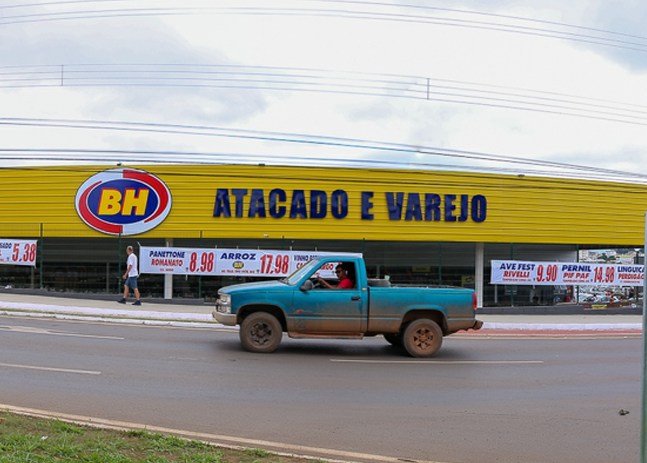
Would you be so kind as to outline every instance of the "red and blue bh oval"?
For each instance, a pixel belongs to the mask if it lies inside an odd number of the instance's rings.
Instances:
[[[101,172],[91,177],[83,183],[77,192],[75,202],[77,212],[82,220],[88,225],[99,232],[114,235],[130,235],[141,234],[154,228],[164,221],[170,212],[172,201],[170,191],[162,181],[153,175],[141,170],[126,168],[119,168]]]

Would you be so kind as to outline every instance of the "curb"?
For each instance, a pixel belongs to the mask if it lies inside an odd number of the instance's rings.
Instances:
[[[513,330],[516,331],[606,331],[642,331],[642,324],[630,323],[618,323],[614,324],[594,323],[575,324],[559,323],[548,324],[534,323],[497,323],[485,322],[481,330],[503,331]]]
[[[220,324],[213,319],[211,313],[195,313],[108,309],[41,304],[4,302],[0,301],[0,314],[34,317],[136,324],[163,326],[186,326],[233,330],[238,330],[238,327],[231,327]],[[642,323],[518,323],[484,322],[483,327],[474,333],[493,332],[547,332],[628,332],[633,333],[642,332]]]
[[[194,328],[211,328],[223,331],[235,328],[233,327],[227,327],[214,323],[203,323],[190,321],[158,320],[153,319],[131,318],[114,318],[108,315],[100,317],[89,316],[68,314],[63,314],[51,312],[26,312],[6,310],[0,310],[0,315],[8,315],[37,318],[46,318],[64,320],[93,321],[100,322],[112,323],[135,324],[153,326],[193,327]]]
[[[142,319],[161,320],[189,321],[206,323],[209,322],[216,324],[213,320],[211,314],[201,313],[168,312],[156,311],[143,311],[112,309],[107,309],[80,307],[51,305],[40,304],[22,303],[0,302],[0,309],[13,313],[19,312],[25,314],[33,313],[64,314],[78,315],[102,318],[106,317],[115,318]]]

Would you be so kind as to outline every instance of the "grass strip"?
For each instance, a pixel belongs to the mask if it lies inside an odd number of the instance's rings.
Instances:
[[[176,436],[139,430],[127,431],[120,431],[80,425],[58,420],[33,417],[0,410],[0,463],[190,463],[319,463],[323,460],[313,460],[292,456],[279,455],[260,449],[253,449],[222,447],[209,443],[181,438]]]

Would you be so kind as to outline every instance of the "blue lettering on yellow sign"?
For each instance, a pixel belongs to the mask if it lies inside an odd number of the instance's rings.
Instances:
[[[265,218],[269,217],[279,219],[287,216],[291,219],[324,219],[330,214],[333,218],[342,219],[348,217],[349,201],[347,192],[339,188],[331,193],[321,190],[292,190],[291,194],[280,188],[272,189],[267,195],[263,189],[254,189],[234,188],[218,188],[216,192],[213,216],[227,218]],[[485,221],[487,216],[487,200],[484,195],[450,194],[440,195],[435,193],[403,192],[384,192],[384,198],[389,220],[464,222],[471,220],[478,223]],[[374,192],[366,191],[361,192],[360,215],[361,220],[374,220],[375,215],[373,211],[376,201]]]
[[[286,192],[281,189],[274,189],[270,191],[266,207],[265,195],[263,189],[252,189],[247,210],[245,212],[245,199],[248,195],[248,189],[234,189],[218,188],[216,194],[213,217],[232,217],[232,210],[236,218],[246,217],[251,218],[257,217],[266,218],[269,209],[269,215],[274,218],[281,218],[286,215],[288,206],[284,205],[288,200]],[[302,190],[293,190],[289,206],[289,218],[306,218],[321,219],[327,217],[328,211],[334,218],[343,219],[348,215],[348,194],[343,190],[335,190],[331,195],[329,200],[327,192],[319,190],[310,190],[309,208],[306,199],[306,192]]]
[[[294,190],[293,192],[292,201],[290,209],[290,218],[307,218],[307,214],[305,198],[305,194],[304,190]]]
[[[282,203],[286,201],[287,196],[284,190],[280,189],[274,189],[270,191],[269,198],[269,202],[270,216],[274,218],[281,218],[285,216],[286,212],[285,206],[279,206],[279,203]]]
[[[404,210],[404,221],[429,221],[464,222],[471,218],[475,222],[482,222],[486,219],[487,211],[487,202],[485,197],[481,195],[475,195],[470,199],[469,195],[464,194],[459,197],[453,194],[447,194],[442,197],[438,194],[428,193],[422,194],[413,192],[406,195],[402,192],[386,192],[385,197],[390,220],[402,220]],[[458,204],[460,202],[460,210]]]

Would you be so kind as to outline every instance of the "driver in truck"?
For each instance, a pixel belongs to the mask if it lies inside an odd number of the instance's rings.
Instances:
[[[319,282],[329,289],[353,289],[356,285],[349,275],[353,270],[345,268],[343,264],[341,263],[336,266],[335,272],[340,282],[336,285],[332,285],[324,279],[319,276],[318,279]]]

